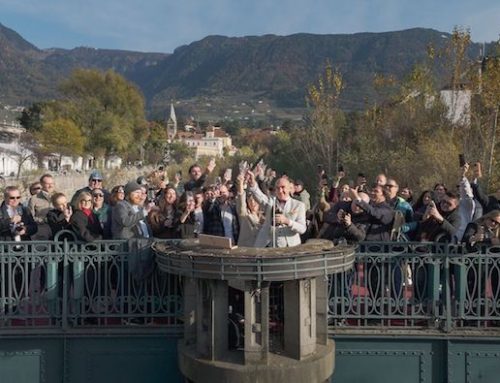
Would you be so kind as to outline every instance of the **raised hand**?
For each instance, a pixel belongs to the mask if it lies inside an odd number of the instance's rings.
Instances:
[[[211,158],[208,165],[207,166],[207,171],[208,173],[212,173],[216,166],[216,163],[214,158]]]

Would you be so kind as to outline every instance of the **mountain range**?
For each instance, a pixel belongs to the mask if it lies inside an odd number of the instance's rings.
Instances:
[[[240,37],[211,36],[178,48],[172,53],[150,53],[83,47],[71,49],[40,49],[27,41],[14,31],[0,24],[0,102],[15,105],[28,105],[33,102],[58,97],[57,84],[77,67],[114,70],[136,84],[146,98],[148,115],[152,118],[164,118],[172,100],[183,113],[199,118],[224,119],[295,118],[302,116],[305,106],[305,93],[308,85],[316,81],[328,61],[343,73],[346,85],[341,101],[345,109],[360,109],[377,96],[372,86],[375,73],[401,78],[410,72],[413,66],[425,59],[428,46],[432,44],[437,49],[442,48],[450,38],[450,34],[430,29],[418,28],[394,32],[333,35],[296,34],[288,36],[269,35]],[[480,44],[472,44],[469,51],[470,57],[479,57]],[[440,82],[444,84],[447,79],[440,77]]]

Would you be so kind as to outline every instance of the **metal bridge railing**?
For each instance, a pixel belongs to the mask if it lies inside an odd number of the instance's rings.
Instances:
[[[153,327],[169,327],[181,324],[182,308],[181,286],[178,277],[161,272],[157,268],[147,269],[156,263],[151,259],[152,253],[132,242],[119,240],[85,243],[64,240],[58,241],[0,242],[0,332],[22,330],[26,328],[68,330],[90,327],[120,327],[137,324]],[[354,270],[329,277],[329,318],[332,329],[357,329],[377,327],[444,331],[494,328],[500,324],[500,246],[482,247],[467,252],[462,246],[436,243],[366,243],[358,245]]]
[[[182,304],[178,277],[159,272],[155,267],[150,248],[142,249],[129,241],[97,241],[90,244],[64,240],[60,241],[0,242],[0,326],[2,330],[25,328],[29,327],[67,329],[89,326],[119,326],[133,324],[168,326],[178,324],[182,313]],[[142,273],[138,273],[136,268],[142,268]]]
[[[357,250],[354,270],[340,275],[330,277],[329,282],[330,293],[329,308],[330,323],[335,328],[363,328],[375,326],[420,329],[437,329],[447,332],[454,330],[476,328],[500,327],[500,246],[486,247],[479,247],[472,252],[468,251],[461,245],[434,243],[372,243],[366,242],[360,244]]]

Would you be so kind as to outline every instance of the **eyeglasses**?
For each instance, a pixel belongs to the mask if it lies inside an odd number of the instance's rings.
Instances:
[[[93,197],[96,198],[102,198],[105,196],[102,194],[93,194]]]
[[[9,196],[9,200],[18,200],[22,198],[19,196]]]

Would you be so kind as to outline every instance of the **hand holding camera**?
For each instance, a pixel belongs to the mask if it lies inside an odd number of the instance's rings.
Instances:
[[[288,225],[289,221],[285,214],[281,213],[283,212],[278,213],[278,211],[275,215],[275,226]]]
[[[464,154],[459,154],[459,165],[462,171],[462,177],[465,177],[467,172],[469,169],[469,165],[466,160]]]
[[[343,224],[347,227],[351,226],[352,222],[352,219],[351,214],[347,213],[345,213],[343,221]]]
[[[430,218],[431,217],[431,213],[432,209],[436,209],[436,206],[434,201],[432,199],[427,206],[424,214],[422,218],[424,221]]]
[[[428,212],[428,216],[433,218],[440,222],[444,221],[444,219],[438,210],[433,200],[429,204]]]
[[[351,225],[352,223],[351,214],[350,214],[342,209],[340,209],[337,214],[338,221],[347,227]]]
[[[26,234],[26,230],[23,222],[19,222],[14,224],[13,225],[12,229],[12,234],[14,238],[14,241],[18,242],[21,241],[21,236],[22,236]]]
[[[11,218],[11,220],[12,224],[16,225],[16,224],[20,223],[22,219],[21,215],[17,214]]]
[[[286,220],[287,221],[288,220],[284,214],[280,206],[279,205],[275,205],[274,215],[274,219],[273,226],[278,226],[287,224]]]

